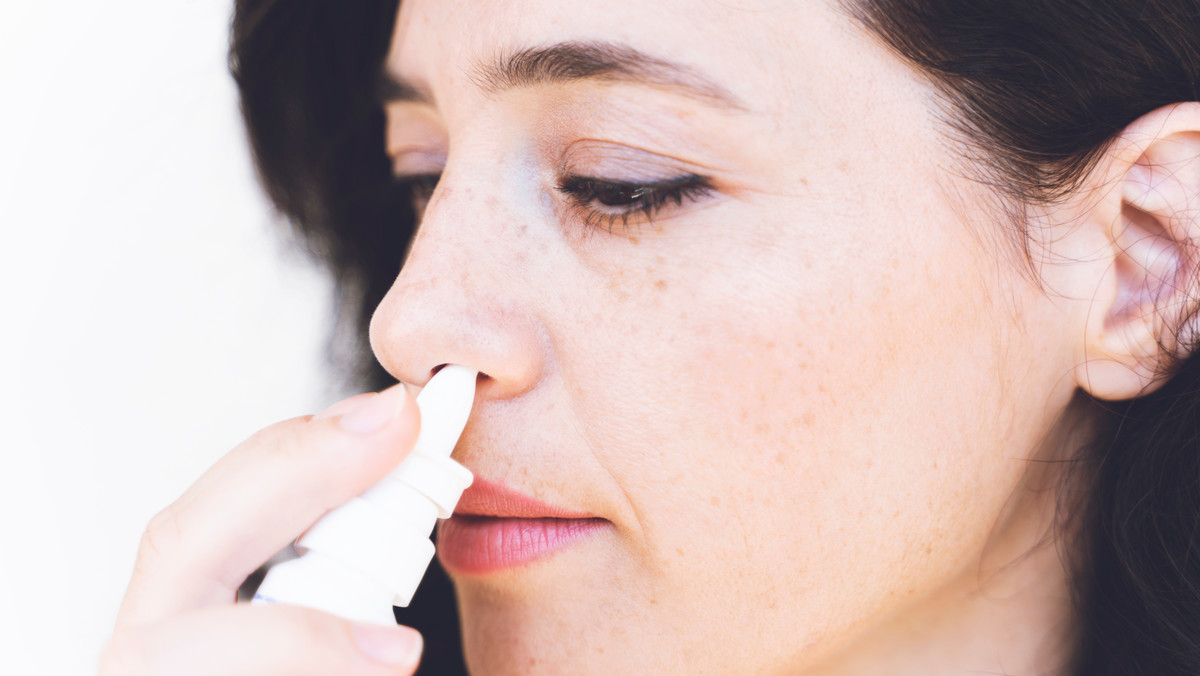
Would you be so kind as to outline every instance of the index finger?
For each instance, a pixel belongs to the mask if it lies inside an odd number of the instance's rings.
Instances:
[[[252,571],[334,507],[364,491],[403,460],[412,449],[419,431],[419,412],[402,386],[398,386],[356,402],[340,415],[296,418],[268,427],[234,449],[200,478],[183,496],[153,519],[142,538],[136,566],[118,617],[118,626],[139,624],[208,605],[232,602],[237,588]]]

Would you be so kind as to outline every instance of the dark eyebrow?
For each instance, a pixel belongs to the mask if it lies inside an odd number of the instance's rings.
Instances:
[[[673,91],[720,107],[745,110],[746,106],[731,92],[692,67],[664,60],[644,53],[627,45],[605,42],[586,42],[568,41],[545,47],[528,48],[476,65],[471,74],[472,81],[483,90],[494,94],[516,88],[588,80],[607,82],[640,84]],[[401,101],[432,103],[432,96],[425,88],[385,70],[378,83],[377,92],[382,103]]]

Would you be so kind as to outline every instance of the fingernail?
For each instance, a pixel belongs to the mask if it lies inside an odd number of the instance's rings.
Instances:
[[[313,416],[311,420],[320,420],[341,415],[353,409],[367,399],[377,396],[377,393],[371,392],[358,394],[348,397],[333,404]]]
[[[362,623],[354,623],[351,630],[354,642],[362,653],[375,662],[393,666],[406,666],[416,664],[419,660],[423,645],[423,640],[419,632],[407,627],[398,626],[392,627]]]
[[[396,413],[402,408],[407,399],[403,385],[396,385],[371,397],[366,397],[357,402],[338,419],[339,426],[355,435],[366,436],[376,433],[395,417]]]

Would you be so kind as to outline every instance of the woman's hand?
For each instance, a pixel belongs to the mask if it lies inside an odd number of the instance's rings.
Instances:
[[[419,431],[418,408],[400,385],[378,394],[363,394],[344,400],[317,416],[292,419],[264,429],[226,455],[178,500],[152,519],[142,539],[135,568],[119,613],[115,629],[100,658],[100,676],[165,674],[184,676],[195,674],[410,674],[415,670],[422,646],[420,634],[409,628],[357,624],[319,611],[299,607],[234,605],[236,590],[248,575],[332,508],[359,494],[400,463],[412,449]]]

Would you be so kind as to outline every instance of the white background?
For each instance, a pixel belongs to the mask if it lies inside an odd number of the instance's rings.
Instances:
[[[97,651],[110,630],[144,524],[228,449],[272,421],[316,410],[335,397],[323,358],[330,296],[325,278],[286,241],[286,227],[270,210],[254,179],[225,59],[231,0],[2,0],[0,9],[0,450],[0,674],[94,674]]]

